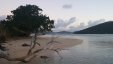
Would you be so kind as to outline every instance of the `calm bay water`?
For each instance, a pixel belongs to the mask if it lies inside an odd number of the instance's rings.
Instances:
[[[68,49],[70,50],[63,50],[59,53],[62,55],[63,59],[61,59],[58,57],[59,56],[55,54],[55,57],[54,58],[50,60],[50,63],[48,60],[48,64],[113,64],[113,34],[65,34],[63,35],[63,34],[58,36],[68,38],[73,38],[82,39],[83,41],[83,43],[70,48]]]

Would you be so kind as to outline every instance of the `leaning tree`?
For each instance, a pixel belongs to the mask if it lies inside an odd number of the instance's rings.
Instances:
[[[41,46],[39,42],[38,42],[36,38],[37,38],[37,33],[41,33],[45,32],[52,31],[52,28],[54,28],[54,22],[53,20],[49,20],[51,19],[47,16],[42,14],[42,9],[35,5],[27,5],[25,6],[20,6],[15,10],[11,11],[12,15],[8,15],[6,19],[7,20],[2,21],[1,24],[4,27],[5,31],[9,33],[13,36],[28,36],[32,33],[34,33],[34,37],[33,35],[31,43],[28,53],[27,51],[28,54],[22,57],[16,58],[10,58],[9,54],[5,54],[3,50],[1,48],[0,51],[0,58],[2,58],[6,59],[10,61],[18,61],[27,62],[32,59],[32,58],[37,56],[37,52],[38,53],[41,51],[46,50],[50,50],[56,52],[60,57],[59,52],[61,50],[60,48],[56,49],[52,49],[51,46],[53,46],[54,43],[61,43],[54,40],[56,38],[52,37],[51,41],[47,42],[45,43],[47,43],[46,46],[40,49],[38,49],[34,50],[34,49],[36,46],[37,45]],[[49,58],[46,56],[41,56],[41,58]]]
[[[47,16],[43,14],[42,13],[43,10],[37,6],[35,5],[28,5],[24,6],[20,6],[15,10],[11,11],[12,15],[8,15],[6,19],[6,28],[9,32],[10,33],[12,34],[10,35],[17,36],[29,36],[31,33],[36,32],[45,33],[43,32],[53,31],[50,29],[54,28],[54,20],[49,20],[51,19]]]

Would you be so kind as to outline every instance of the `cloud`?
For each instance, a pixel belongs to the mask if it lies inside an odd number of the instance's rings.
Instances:
[[[104,19],[98,19],[100,20],[89,21],[87,25],[84,24],[86,23],[81,23],[76,27],[70,30],[73,31],[77,31],[85,29],[90,27],[93,26],[106,22],[106,20]]]
[[[98,19],[100,20],[90,21],[89,20],[87,27],[89,27],[97,25],[101,23],[106,22],[106,20],[104,19]]]
[[[57,20],[55,24],[55,29],[53,30],[57,32],[58,31],[68,31],[72,32],[82,30],[92,26],[94,26],[101,23],[106,22],[106,20],[105,19],[101,19],[92,21],[89,21],[87,24],[87,26],[85,22],[79,23],[79,25],[76,24],[79,22],[76,21],[76,17],[73,17],[68,20],[65,20],[61,19]]]
[[[62,8],[67,9],[73,8],[72,7],[72,5],[70,4],[66,4],[62,6]]]
[[[100,20],[89,21],[87,25],[84,24],[86,23],[80,23],[79,26],[75,27],[75,29],[71,29],[73,32],[73,30],[77,31],[85,29],[99,24],[106,22],[106,20],[104,19],[98,19]]]
[[[5,14],[4,16],[3,14],[1,17],[0,15],[0,20],[2,20],[6,18]]]
[[[76,21],[76,19],[77,18],[73,17],[68,20],[66,20],[58,19],[55,24],[55,28],[54,31],[66,31],[70,29],[70,27],[68,27]]]
[[[87,27],[86,26],[85,23],[81,23],[77,26],[75,26],[71,25],[68,30],[68,31],[75,32],[73,31],[78,31],[83,29]]]
[[[98,20],[90,21],[89,20],[88,25],[84,25],[86,24],[83,22],[78,25],[79,26],[70,25],[67,30],[67,31],[71,31],[72,32],[82,30],[87,28],[93,26],[106,22],[106,20],[104,19],[100,19]],[[77,20],[75,23],[76,25]]]

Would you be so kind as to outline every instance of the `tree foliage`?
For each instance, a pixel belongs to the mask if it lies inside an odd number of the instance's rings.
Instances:
[[[12,15],[8,15],[6,19],[6,26],[5,24],[6,29],[10,32],[8,33],[11,33],[11,35],[16,36],[27,36],[33,32],[42,32],[40,33],[51,31],[53,31],[50,29],[54,28],[54,20],[49,20],[51,19],[47,16],[42,14],[42,9],[35,5],[27,5],[23,6],[19,6],[16,10],[11,11]]]

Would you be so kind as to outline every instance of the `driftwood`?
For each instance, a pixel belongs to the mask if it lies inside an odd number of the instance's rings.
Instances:
[[[47,49],[45,50],[50,50],[55,52],[62,58],[59,52],[60,51],[61,51],[60,47],[59,49],[52,49],[51,46],[55,43],[61,43],[53,40],[58,37],[53,38],[55,37],[52,37],[50,41],[48,42],[44,48],[38,49],[34,51],[32,50],[37,46],[35,45],[41,46],[40,43],[37,42],[37,33],[35,33],[33,37],[32,35],[32,39],[29,51],[28,51],[27,55],[23,56],[24,57],[14,58],[10,58],[8,54],[1,53],[4,55],[0,55],[0,58],[3,58],[9,61],[15,61],[28,62],[31,60],[33,60],[31,59],[35,57],[39,54],[36,53],[39,53],[41,51]],[[41,59],[47,59],[47,56],[40,56]]]

